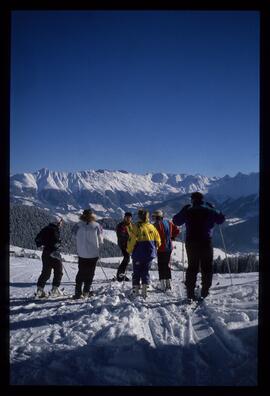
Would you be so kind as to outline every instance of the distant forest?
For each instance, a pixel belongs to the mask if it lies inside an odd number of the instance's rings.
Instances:
[[[28,249],[37,249],[35,242],[35,238],[40,229],[44,227],[55,219],[48,213],[44,210],[39,209],[32,206],[15,205],[11,204],[10,209],[10,245],[12,245]],[[61,228],[60,232],[62,244],[61,249],[62,252],[68,254],[76,254],[75,240],[72,238],[71,231],[73,224],[65,222]],[[122,255],[118,246],[104,238],[104,243],[101,248],[101,257],[118,257]],[[104,229],[115,229],[117,221],[112,219],[107,218],[98,221]]]
[[[34,240],[39,230],[54,220],[53,216],[43,210],[31,206],[15,205],[11,204],[10,209],[10,245],[17,246],[26,249],[38,250]],[[245,254],[238,256],[228,257],[228,261],[219,257],[215,259],[213,269],[215,273],[228,273],[230,270],[232,273],[249,272],[255,272],[259,271],[259,260],[258,255],[252,254]],[[71,230],[74,224],[65,222],[64,223],[60,231],[62,243],[61,253],[72,254],[76,254],[76,249],[75,242],[71,235]],[[101,249],[100,257],[119,257],[123,255],[117,245],[105,239]],[[98,221],[104,229],[109,229],[114,230],[118,221],[115,219],[105,218]],[[181,263],[174,263],[175,267],[182,269]]]

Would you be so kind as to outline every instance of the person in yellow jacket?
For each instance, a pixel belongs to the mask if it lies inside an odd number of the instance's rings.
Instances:
[[[140,280],[142,283],[142,296],[146,299],[147,293],[147,286],[150,280],[149,271],[153,260],[157,255],[157,250],[161,244],[161,240],[158,232],[154,225],[150,224],[149,219],[149,211],[142,209],[138,209],[138,222],[134,224],[127,244],[127,253],[132,254],[133,268],[132,282],[134,295],[139,295],[139,290]]]

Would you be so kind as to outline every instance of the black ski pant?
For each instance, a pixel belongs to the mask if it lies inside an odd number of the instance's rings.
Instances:
[[[207,292],[211,286],[212,282],[213,270],[213,247],[211,241],[202,241],[190,242],[191,241],[185,243],[188,261],[188,266],[186,274],[186,280],[185,282],[188,296],[192,296],[194,293],[194,289],[196,285],[197,274],[201,269],[202,283],[202,290]]]
[[[52,286],[59,287],[61,283],[61,281],[63,274],[63,266],[62,261],[56,258],[51,257],[50,254],[46,253],[43,252],[42,257],[42,261],[43,265],[41,274],[38,279],[37,283],[37,287],[39,287],[44,288],[46,283],[49,279],[51,275],[52,269],[54,272],[53,280],[52,282]]]
[[[157,255],[158,264],[159,280],[166,279],[171,279],[171,270],[169,266],[170,259],[171,255],[171,252],[158,252]]]
[[[123,259],[121,263],[118,268],[117,272],[117,276],[119,276],[119,274],[124,274],[126,271],[127,265],[129,264],[130,258],[130,254],[123,248],[121,248],[121,250],[123,255]]]
[[[78,260],[78,273],[77,273],[75,281],[76,281],[75,292],[76,295],[81,295],[82,291],[82,284],[83,286],[83,292],[85,293],[90,291],[90,289],[93,279],[95,271],[97,260],[98,262],[98,257],[92,258],[85,258],[79,257]]]

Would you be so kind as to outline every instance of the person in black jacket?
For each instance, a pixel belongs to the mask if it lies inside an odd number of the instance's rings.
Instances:
[[[127,244],[132,227],[132,215],[130,212],[126,212],[123,221],[118,224],[116,228],[116,230],[118,245],[120,248],[123,255],[123,259],[117,271],[117,280],[120,282],[124,280],[126,281],[130,280],[125,276],[126,269],[129,263],[130,259],[130,255],[127,251]]]
[[[46,295],[44,288],[46,283],[50,277],[53,269],[54,273],[54,278],[53,276],[51,295],[57,296],[62,294],[59,288],[63,274],[63,266],[59,249],[61,244],[60,235],[60,228],[63,223],[63,218],[56,218],[55,222],[51,223],[42,229],[35,239],[37,246],[43,246],[42,261],[42,271],[38,279],[37,284],[37,291],[36,293],[38,297],[45,297]]]
[[[202,280],[201,297],[204,298],[209,294],[209,289],[212,283],[213,265],[213,256],[212,235],[214,224],[221,224],[225,221],[225,217],[221,212],[216,210],[210,203],[204,201],[204,196],[199,192],[193,192],[191,196],[192,205],[187,205],[182,208],[182,210],[173,217],[173,223],[179,226],[185,224],[186,228],[186,239],[185,243],[188,260],[188,266],[186,274],[186,280],[185,284],[187,289],[187,295],[188,299],[195,299],[194,291],[196,284],[197,275],[199,271],[199,265],[201,269]]]

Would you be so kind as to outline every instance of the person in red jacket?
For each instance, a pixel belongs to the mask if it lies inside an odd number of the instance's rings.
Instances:
[[[163,290],[171,289],[171,270],[169,264],[172,251],[173,250],[172,241],[176,238],[180,231],[179,228],[170,221],[164,219],[164,215],[161,210],[157,210],[151,215],[154,221],[154,225],[157,229],[159,233],[161,240],[161,245],[158,250],[157,255],[158,263],[159,279]]]

